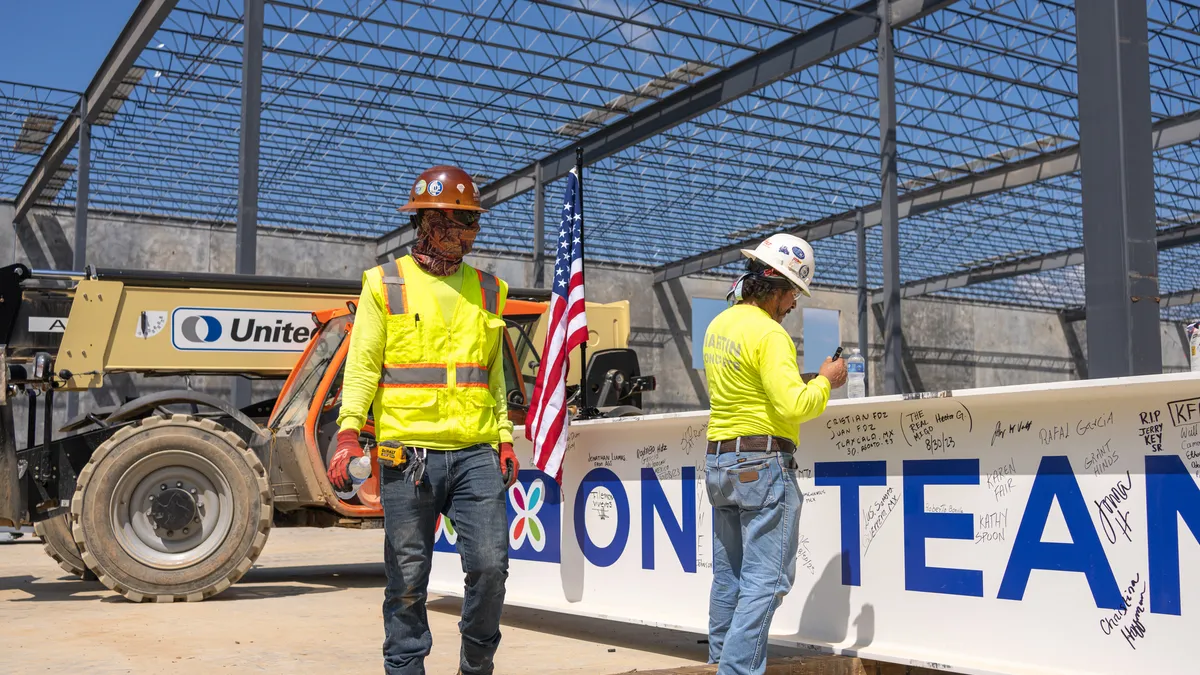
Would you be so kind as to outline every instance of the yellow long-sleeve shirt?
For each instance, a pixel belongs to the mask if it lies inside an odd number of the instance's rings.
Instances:
[[[364,282],[356,310],[343,379],[342,404],[338,420],[340,429],[362,430],[369,411],[373,410],[376,421],[381,420],[382,390],[378,387],[387,338],[386,331],[386,310],[381,300],[370,288],[364,275]],[[494,412],[498,438],[480,439],[479,442],[512,442],[513,425],[508,416],[503,350],[504,340],[504,328],[488,331],[483,352],[489,356],[484,364],[488,369],[488,388],[495,400]],[[434,294],[440,306],[445,306],[439,296],[449,293],[459,294],[458,303],[466,302],[461,296],[461,279],[456,283],[458,290],[413,265],[409,274],[424,275],[419,281],[427,288],[435,288]],[[419,440],[422,447],[439,450],[453,450],[465,446],[460,440],[450,439],[424,438]],[[413,438],[404,438],[402,429],[401,438],[379,438],[379,440],[398,440],[413,443]],[[443,318],[447,324],[451,323],[453,312]]]
[[[831,382],[823,376],[817,376],[805,384],[800,376],[794,343],[782,326],[759,307],[740,303],[720,313],[709,326],[704,339],[703,354],[711,408],[707,439],[713,441],[752,435],[776,435],[799,443],[799,425],[822,414],[830,398]]]

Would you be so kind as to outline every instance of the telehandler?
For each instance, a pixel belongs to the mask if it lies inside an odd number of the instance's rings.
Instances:
[[[360,283],[326,280],[93,269],[77,272],[33,271],[20,264],[0,268],[0,526],[33,526],[50,554],[69,574],[96,579],[131,601],[200,601],[221,593],[250,569],[274,527],[382,527],[377,458],[369,422],[361,437],[372,458],[372,474],[352,498],[340,499],[325,476],[334,449],[343,370]],[[113,373],[153,375],[225,375],[285,379],[279,397],[240,408],[219,397],[191,389],[155,392],[66,421],[56,439],[51,422],[55,394],[98,388]],[[654,390],[654,378],[640,375],[636,355],[628,347],[628,301],[606,304],[588,303],[591,356],[585,376],[585,412],[606,416],[640,414],[641,392]],[[544,331],[545,291],[511,289],[506,307],[505,367],[510,420],[522,425]],[[27,448],[17,449],[12,400],[28,396]],[[38,398],[43,409],[43,438],[36,444]],[[579,356],[573,353],[573,372],[578,372]]]

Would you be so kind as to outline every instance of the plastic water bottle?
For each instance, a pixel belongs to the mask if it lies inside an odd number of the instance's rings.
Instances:
[[[866,386],[865,359],[861,354],[859,348],[852,348],[850,356],[846,359],[847,377],[847,398],[862,398],[866,396]]]
[[[357,493],[361,486],[371,474],[371,465],[369,457],[365,456],[361,456],[354,459],[349,463],[348,470],[351,481],[351,489],[347,492],[335,492],[340,499],[344,500],[348,500],[354,497]]]

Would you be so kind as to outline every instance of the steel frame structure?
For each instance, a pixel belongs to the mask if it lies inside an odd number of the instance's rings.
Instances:
[[[818,285],[858,288],[856,216],[864,213],[865,284],[873,293],[884,285],[880,220],[878,15],[862,0],[504,0],[264,0],[260,132],[257,142],[257,226],[379,238],[381,255],[404,245],[400,205],[412,176],[433,162],[455,162],[475,175],[493,204],[477,246],[485,250],[529,255],[537,222],[548,222],[542,244],[554,240],[561,160],[581,145],[589,155],[589,259],[651,268],[660,280],[689,273],[731,274],[740,260],[738,247],[776,230],[802,230],[816,243]],[[1074,3],[1036,0],[893,0],[900,287],[904,298],[919,294],[1056,309],[1084,304],[1084,277],[1077,253],[1083,245]],[[245,0],[144,0],[86,93],[0,82],[0,197],[23,209],[76,201],[80,95],[87,101],[90,145],[89,211],[135,212],[207,221],[239,222]],[[1160,287],[1163,318],[1185,318],[1200,282],[1192,243],[1163,247],[1163,236],[1200,219],[1200,4],[1192,0],[1149,0],[1147,32]],[[37,156],[21,142],[32,114],[54,120]],[[536,219],[533,168],[542,165],[545,201]]]

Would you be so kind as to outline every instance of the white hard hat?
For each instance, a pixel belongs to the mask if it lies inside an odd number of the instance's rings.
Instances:
[[[769,266],[794,284],[807,296],[812,297],[809,286],[812,281],[815,261],[813,249],[806,240],[790,234],[782,233],[771,236],[758,245],[754,250],[742,249],[741,252],[747,257]]]

